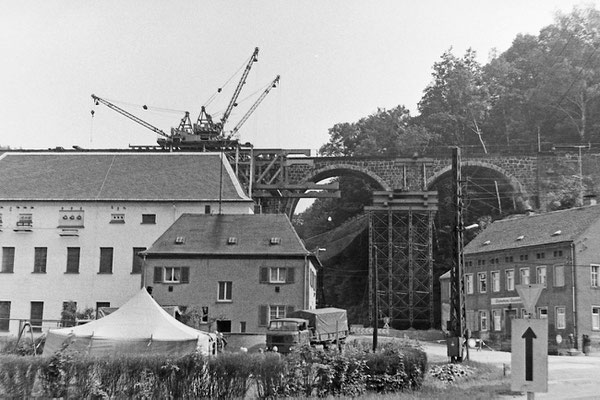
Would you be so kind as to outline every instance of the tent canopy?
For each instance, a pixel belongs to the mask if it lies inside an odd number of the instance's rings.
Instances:
[[[49,330],[43,354],[48,355],[60,350],[67,342],[69,348],[97,355],[115,353],[141,353],[179,355],[188,354],[198,350],[206,355],[213,351],[214,335],[190,327],[178,321],[170,315],[148,294],[147,290],[143,288],[132,298],[117,310],[105,317],[76,327]]]

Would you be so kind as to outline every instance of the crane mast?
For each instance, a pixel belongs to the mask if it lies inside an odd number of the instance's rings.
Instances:
[[[270,83],[261,95],[246,113],[233,129],[228,137],[229,139],[237,133],[237,132],[246,121],[256,109],[272,89],[277,87],[280,79],[280,75],[277,75],[275,79]]]
[[[254,62],[258,62],[258,54],[260,48],[256,47],[246,66],[244,71],[231,99],[220,121],[220,125],[221,133],[224,128],[224,126],[229,117],[232,110],[237,104],[236,102],[239,95],[243,86],[246,82],[246,79]]]

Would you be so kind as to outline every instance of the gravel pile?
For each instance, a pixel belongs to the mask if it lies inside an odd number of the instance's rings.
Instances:
[[[465,377],[474,373],[474,369],[470,367],[464,365],[458,364],[446,364],[442,365],[435,365],[429,368],[429,375],[440,380],[444,382],[451,383],[455,382],[458,378]]]

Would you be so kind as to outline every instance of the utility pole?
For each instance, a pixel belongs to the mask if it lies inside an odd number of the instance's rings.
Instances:
[[[454,148],[452,156],[453,190],[453,202],[455,215],[453,227],[453,254],[451,271],[450,312],[450,325],[449,329],[453,335],[448,344],[448,355],[455,361],[462,361],[462,350],[465,333],[466,323],[466,319],[464,282],[463,237],[464,226],[463,215],[462,180],[461,169],[461,153],[460,148]],[[468,345],[467,347],[466,359],[468,359]]]

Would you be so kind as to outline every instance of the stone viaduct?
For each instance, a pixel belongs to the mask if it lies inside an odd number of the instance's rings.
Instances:
[[[541,211],[546,210],[558,191],[566,190],[570,187],[581,191],[582,196],[592,196],[596,194],[600,179],[600,154],[585,154],[580,157],[575,153],[565,152],[561,153],[540,153],[528,155],[507,155],[463,156],[461,162],[463,179],[467,178],[473,171],[482,169],[499,181],[509,190],[517,210],[537,209]],[[282,163],[285,167],[281,175],[288,184],[298,184],[321,181],[327,178],[346,175],[358,176],[371,182],[380,190],[420,191],[431,190],[436,183],[450,174],[452,161],[449,153],[448,157],[424,158],[419,157],[409,158],[315,157],[288,158]],[[286,207],[288,212],[292,212],[298,199],[291,199]]]

